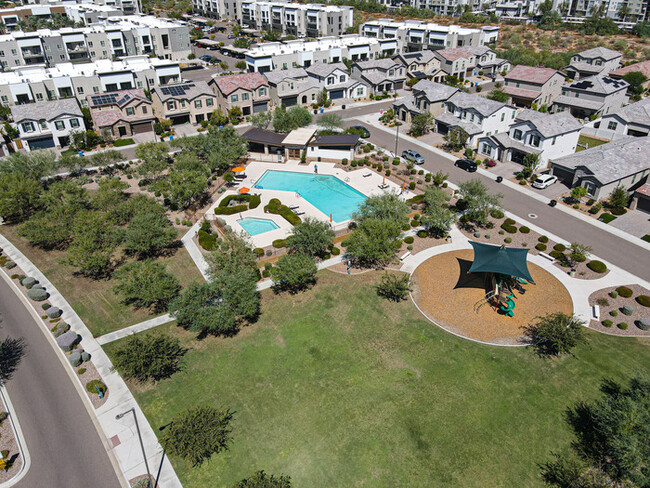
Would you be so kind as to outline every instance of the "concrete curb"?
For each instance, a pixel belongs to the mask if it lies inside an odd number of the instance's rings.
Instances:
[[[0,485],[0,488],[8,488],[18,483],[28,472],[31,466],[31,458],[28,449],[17,415],[4,386],[0,386],[0,398],[5,407],[7,412],[22,461],[22,465],[18,473],[11,478]]]

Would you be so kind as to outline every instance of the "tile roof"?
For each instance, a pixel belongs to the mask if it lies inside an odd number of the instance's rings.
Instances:
[[[527,109],[519,113],[516,119],[518,121],[528,121],[546,138],[552,137],[570,132],[582,130],[583,125],[568,112],[560,112],[552,114],[547,114]]]
[[[419,110],[415,104],[415,98],[413,94],[409,94],[392,104],[394,108],[403,107],[410,112],[419,113]]]
[[[190,83],[185,83],[177,85],[172,85],[168,87],[157,87],[151,90],[157,94],[161,101],[165,102],[170,99],[183,100],[193,100],[198,97],[203,96],[214,96],[214,93],[206,81],[195,81]],[[181,87],[187,87],[183,90],[183,94],[180,94],[180,90],[173,95],[167,90],[164,88],[173,88],[174,86]]]
[[[213,76],[213,77],[210,83],[214,82],[218,88],[224,95],[228,95],[240,88],[249,91],[256,89],[261,86],[268,86],[268,83],[265,77],[259,72],[254,72],[250,73],[238,74],[222,76]]]
[[[650,78],[650,60],[622,67],[610,73],[610,76],[615,77],[622,77],[627,74],[631,72],[640,72]]]
[[[469,122],[464,121],[452,114],[447,112],[435,116],[435,120],[451,127],[459,127],[466,131],[470,136],[473,135],[480,134],[483,132],[481,128],[474,124]]]
[[[626,122],[641,125],[650,126],[650,99],[644,99],[628,105],[608,114],[606,117],[617,116]]]
[[[308,75],[304,68],[298,67],[300,68],[292,68],[285,70],[278,70],[270,71],[263,74],[270,84],[277,84],[288,78],[298,79],[307,77]]]
[[[320,77],[324,77],[330,74],[337,69],[338,69],[346,73],[348,72],[347,67],[344,63],[333,63],[329,64],[327,63],[317,62],[306,68],[305,69],[307,73],[311,75],[315,75]]]
[[[620,91],[628,88],[629,84],[625,81],[620,79],[614,79],[608,76],[602,75],[598,75],[585,78],[582,78],[563,87],[563,89],[585,91],[585,92],[602,94],[606,95]]]
[[[603,186],[631,175],[641,172],[650,168],[650,161],[647,156],[650,151],[650,137],[635,137],[629,136],[556,159],[553,163],[571,169],[583,168],[590,172]]]
[[[468,48],[462,47],[457,48],[442,49],[435,52],[437,55],[449,61],[455,61],[461,58],[467,58],[477,55]]]
[[[647,183],[643,185],[635,190],[635,193],[641,194],[646,196],[650,197],[650,184]]]
[[[421,80],[413,86],[413,93],[422,91],[430,102],[445,101],[458,91],[457,88],[447,85],[427,80]]]
[[[560,72],[551,68],[530,67],[532,66],[516,65],[505,77],[505,79],[522,81],[539,84],[544,84],[555,75],[555,74]]]
[[[607,48],[601,47],[597,47],[590,49],[586,50],[576,54],[583,58],[588,59],[592,59],[600,57],[606,60],[614,59],[622,56],[622,53]]]
[[[527,99],[534,100],[541,95],[541,91],[519,88],[506,86],[501,89],[506,93],[514,97]]]
[[[97,127],[107,127],[113,125],[119,121],[123,121],[129,123],[134,123],[150,120],[154,120],[154,116],[134,117],[127,116],[119,109],[116,108],[112,109],[97,111],[92,111],[92,117],[93,121]]]
[[[516,149],[525,153],[530,154],[541,154],[542,151],[533,148],[525,145],[519,141],[511,138],[507,132],[498,133],[488,137],[493,140],[503,147],[510,149]]]
[[[494,113],[500,109],[506,106],[506,104],[485,98],[480,96],[458,91],[451,96],[448,100],[448,102],[453,104],[457,107],[464,109],[468,109],[473,108],[480,114],[483,116],[488,116]]]
[[[380,69],[387,70],[397,65],[401,67],[401,63],[399,63],[390,58],[383,58],[379,59],[366,61],[355,62],[354,64],[363,70],[370,69]]]
[[[563,105],[567,106],[580,108],[597,111],[601,110],[604,105],[604,101],[599,101],[589,100],[581,98],[572,97],[564,95],[560,95],[552,102],[556,105]]]
[[[67,98],[58,100],[46,101],[27,104],[15,106],[11,106],[10,108],[14,122],[18,123],[25,120],[33,120],[37,121],[43,119],[50,121],[61,115],[65,114],[82,117],[82,113],[76,98]]]

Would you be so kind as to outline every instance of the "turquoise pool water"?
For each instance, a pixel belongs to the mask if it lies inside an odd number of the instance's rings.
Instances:
[[[252,236],[260,234],[273,230],[280,228],[276,223],[271,220],[258,218],[247,217],[237,221],[246,232]]]
[[[332,214],[332,218],[336,223],[349,220],[358,207],[366,198],[363,194],[343,182],[334,176],[272,170],[268,170],[255,182],[255,187],[272,190],[289,191],[297,193],[327,216]]]

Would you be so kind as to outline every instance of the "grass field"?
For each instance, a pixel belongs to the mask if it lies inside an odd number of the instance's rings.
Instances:
[[[581,146],[588,146],[588,148],[592,148],[607,143],[607,141],[602,140],[583,135],[579,135],[578,146],[576,150],[578,152],[586,149],[586,147]]]
[[[291,475],[296,487],[540,487],[537,464],[549,459],[551,450],[562,452],[572,438],[562,419],[566,408],[579,400],[596,398],[602,378],[624,379],[632,375],[650,373],[649,342],[602,335],[589,331],[590,345],[579,348],[573,356],[546,361],[529,349],[485,346],[452,336],[424,319],[410,301],[395,304],[378,299],[372,285],[381,274],[375,272],[350,276],[323,271],[315,288],[305,294],[276,296],[265,290],[260,320],[232,338],[208,338],[198,342],[191,333],[168,325],[160,329],[179,336],[190,349],[183,362],[183,370],[155,385],[132,385],[132,389],[155,431],[184,409],[201,405],[221,406],[237,411],[231,448],[196,469],[177,458],[171,459],[185,488],[228,487],[257,469]],[[110,354],[116,344],[109,344],[106,351]]]
[[[30,245],[27,240],[17,235],[17,226],[0,226],[0,232],[23,252],[48,278],[64,296],[86,324],[95,337],[141,322],[155,316],[147,309],[135,309],[120,303],[120,299],[112,290],[116,282],[107,279],[95,280],[74,274],[74,267],[59,262],[66,254],[60,251],[47,251]],[[167,265],[167,270],[176,276],[184,286],[195,280],[203,280],[202,276],[185,249],[181,246],[173,256],[158,258]]]

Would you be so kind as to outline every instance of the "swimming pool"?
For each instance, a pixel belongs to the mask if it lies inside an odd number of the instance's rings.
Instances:
[[[249,235],[253,236],[274,230],[280,228],[277,224],[271,220],[267,219],[255,218],[251,217],[247,217],[236,221]]]
[[[358,207],[366,198],[363,194],[343,182],[334,176],[272,170],[268,170],[256,181],[255,186],[264,189],[297,192],[306,200],[328,217],[331,213],[333,221],[338,222],[349,220]]]

